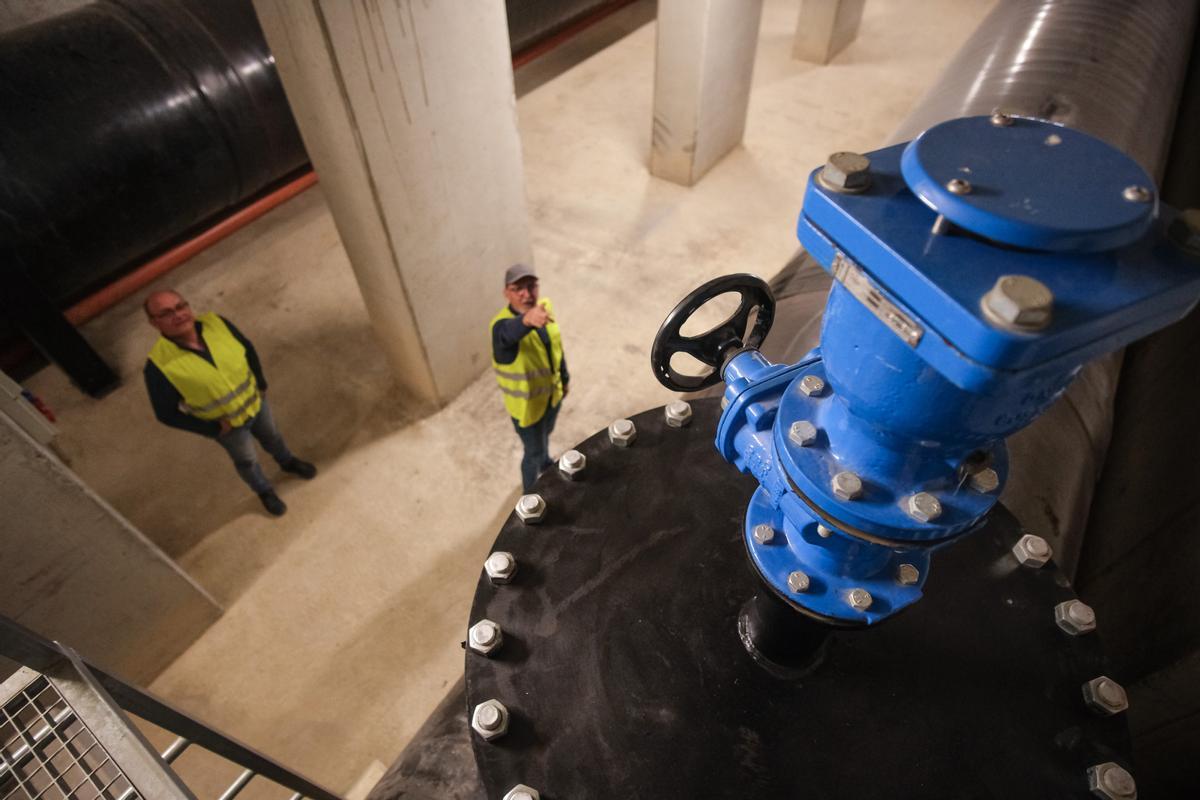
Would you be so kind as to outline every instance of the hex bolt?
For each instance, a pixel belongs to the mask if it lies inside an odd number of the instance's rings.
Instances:
[[[1153,197],[1152,191],[1146,187],[1138,185],[1132,185],[1124,188],[1122,195],[1125,200],[1129,202],[1144,203],[1149,202]]]
[[[865,156],[857,153],[841,151],[831,154],[818,176],[818,180],[825,188],[842,193],[861,193],[870,186],[870,160]]]
[[[608,435],[611,442],[616,445],[626,447],[630,446],[636,438],[637,431],[633,422],[628,419],[618,419],[611,424],[608,429]]]
[[[940,517],[943,511],[942,506],[938,498],[927,492],[918,492],[908,498],[905,504],[905,509],[909,516],[918,521],[928,523]]]
[[[1121,766],[1113,762],[1107,762],[1087,768],[1089,789],[1094,796],[1108,800],[1136,800],[1137,795],[1136,784],[1131,774]]]
[[[817,429],[812,423],[806,420],[793,422],[789,429],[789,437],[792,442],[802,447],[806,447],[811,445],[816,441],[817,435]]]
[[[503,800],[540,800],[540,793],[535,789],[523,784],[517,784],[504,795]]]
[[[1105,716],[1111,716],[1126,710],[1129,706],[1127,694],[1121,685],[1106,676],[1099,676],[1083,684],[1082,691],[1085,702],[1093,710]]]
[[[1200,209],[1193,208],[1182,211],[1170,224],[1167,229],[1167,234],[1172,243],[1186,254],[1195,257],[1200,257]]]
[[[575,479],[586,467],[586,456],[577,450],[572,449],[564,452],[560,457],[558,464],[558,468],[563,475],[571,479]]]
[[[829,538],[832,534],[832,530],[822,524],[818,524],[817,529],[818,535],[822,538]]]
[[[470,649],[485,656],[489,655],[499,647],[503,641],[502,630],[498,624],[488,619],[482,619],[469,629],[468,642]]]
[[[1034,278],[1022,275],[1005,275],[1000,277],[992,288],[981,299],[981,308],[987,321],[995,327],[1018,332],[1028,332],[1042,329],[1049,325],[1052,317],[1054,296],[1047,286]]]
[[[1011,115],[998,109],[994,111],[990,117],[991,124],[996,127],[1008,127],[1012,125],[1014,121]]]
[[[799,384],[799,389],[808,397],[819,396],[824,392],[825,384],[824,380],[815,375],[806,375],[801,380]]]
[[[869,592],[864,589],[858,588],[854,588],[849,591],[847,595],[847,600],[850,606],[856,610],[861,611],[867,610],[873,604],[873,599]]]
[[[969,181],[961,178],[955,178],[950,180],[946,184],[946,189],[951,193],[958,196],[970,194],[973,188]]]
[[[513,555],[505,551],[496,551],[489,555],[485,562],[485,572],[493,584],[506,584],[510,583],[517,569],[517,564]]]
[[[753,537],[756,542],[761,545],[769,544],[774,540],[775,532],[771,526],[764,524],[759,524],[754,527],[753,532]]]
[[[858,499],[863,494],[863,485],[859,476],[852,471],[843,471],[836,474],[833,478],[831,484],[833,492],[838,499],[849,501]]]
[[[1011,552],[1022,565],[1034,568],[1039,568],[1049,561],[1053,554],[1050,546],[1046,540],[1039,536],[1031,534],[1026,534],[1014,545]]]
[[[808,575],[801,571],[792,571],[788,576],[787,581],[789,589],[795,593],[802,593],[807,592],[810,586],[810,579]]]
[[[508,730],[509,716],[507,708],[497,699],[489,699],[477,705],[473,711],[471,727],[484,739],[489,741],[504,735]]]
[[[519,500],[515,508],[516,514],[526,524],[539,524],[543,519],[546,512],[546,504],[543,498],[537,493],[523,495]]]
[[[920,572],[914,565],[907,563],[901,563],[897,569],[896,578],[898,583],[905,586],[912,586],[917,584],[920,579]]]
[[[687,426],[690,422],[692,418],[692,410],[690,404],[684,401],[675,401],[667,405],[664,411],[666,424],[670,427],[677,428],[681,428]]]
[[[972,489],[978,492],[986,494],[996,491],[999,487],[999,477],[997,471],[989,467],[980,470],[971,474],[969,478],[969,483]]]
[[[1083,635],[1096,629],[1096,618],[1094,610],[1089,606],[1081,601],[1074,599],[1055,605],[1055,623],[1064,631],[1074,636]]]

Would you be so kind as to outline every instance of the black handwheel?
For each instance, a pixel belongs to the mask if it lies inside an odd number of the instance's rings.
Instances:
[[[760,278],[747,274],[733,274],[711,280],[691,292],[671,311],[660,327],[653,344],[651,354],[652,369],[658,381],[671,390],[685,392],[697,391],[720,382],[725,358],[738,349],[760,347],[772,325],[775,308],[775,300],[767,284]],[[682,326],[703,305],[720,294],[737,292],[742,297],[738,308],[728,319],[700,336],[686,337],[680,333]],[[671,365],[671,357],[678,352],[686,353],[714,370],[705,376],[692,376],[679,373]],[[758,312],[752,329],[747,333],[750,315],[757,308]]]

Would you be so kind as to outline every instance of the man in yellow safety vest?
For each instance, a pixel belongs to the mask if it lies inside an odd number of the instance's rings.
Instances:
[[[569,375],[564,358],[561,335],[548,298],[538,298],[538,277],[531,267],[516,263],[506,271],[504,293],[507,303],[493,318],[490,324],[494,370],[506,407],[524,447],[521,469],[524,491],[529,492],[540,472],[553,463],[549,455],[549,440],[562,401],[568,392]]]
[[[152,292],[143,305],[150,324],[162,334],[151,350],[144,368],[144,378],[155,415],[163,424],[212,438],[228,452],[240,477],[250,486],[270,514],[280,517],[287,509],[264,474],[254,451],[253,436],[284,470],[309,480],[316,475],[316,467],[292,455],[275,425],[265,395],[267,385],[254,345],[231,323],[213,312],[195,316],[186,300],[175,291]]]

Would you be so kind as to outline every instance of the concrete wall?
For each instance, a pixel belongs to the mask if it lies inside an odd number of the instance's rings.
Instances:
[[[220,616],[221,609],[207,593],[47,450],[39,445],[5,415],[0,417],[0,613],[43,635],[75,648],[93,661],[135,681],[147,681],[160,672]]]

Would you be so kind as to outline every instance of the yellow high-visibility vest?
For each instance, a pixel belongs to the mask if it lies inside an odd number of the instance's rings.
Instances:
[[[261,408],[262,400],[244,348],[221,318],[212,312],[196,317],[201,326],[201,335],[215,363],[211,363],[202,356],[178,345],[165,337],[159,337],[148,357],[162,372],[182,397],[181,411],[207,421],[228,420],[233,427],[240,427],[254,418]]]
[[[508,412],[518,423],[519,427],[527,427],[541,420],[549,406],[557,407],[561,403],[563,392],[561,377],[562,343],[560,330],[556,322],[547,322],[545,329],[550,340],[550,355],[535,329],[531,329],[519,342],[517,356],[511,364],[496,363],[493,352],[493,368]],[[497,322],[517,316],[506,306],[490,321],[489,332]],[[538,302],[549,312],[553,312],[552,304],[546,297]]]

